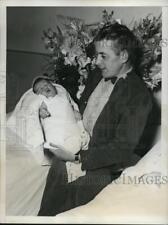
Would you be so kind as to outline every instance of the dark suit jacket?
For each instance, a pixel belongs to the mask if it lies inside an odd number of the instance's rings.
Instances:
[[[94,90],[97,85],[102,78],[101,71],[99,68],[95,68],[97,69],[92,70],[89,74],[86,84],[85,88],[79,101],[79,108],[82,115],[87,104],[88,99],[91,94]]]
[[[152,108],[152,103],[151,96],[143,81],[133,71],[127,74],[126,80],[122,78],[118,80],[108,101],[98,118],[94,127],[92,136],[89,145],[89,149],[86,151],[80,151],[82,166],[82,170],[93,170],[108,167],[113,171],[133,165],[136,161],[134,159],[136,147],[140,140],[147,122],[149,114]],[[89,94],[87,94],[87,90],[85,90],[87,97],[83,97],[83,100],[85,100],[83,109],[81,106],[83,112],[85,107],[87,99],[92,91],[95,87],[95,86],[89,89]],[[95,83],[96,85],[100,79],[98,78]]]

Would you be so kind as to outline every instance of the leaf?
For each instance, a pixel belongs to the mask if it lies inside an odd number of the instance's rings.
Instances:
[[[58,34],[60,37],[64,37],[63,36],[62,32],[59,26],[57,25]]]

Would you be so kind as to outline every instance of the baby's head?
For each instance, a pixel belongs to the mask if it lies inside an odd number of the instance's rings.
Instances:
[[[48,98],[50,97],[54,97],[57,93],[56,87],[54,86],[53,85],[50,80],[49,78],[45,77],[39,77],[35,79],[32,86],[33,90],[34,93],[38,95],[40,94],[43,95]]]

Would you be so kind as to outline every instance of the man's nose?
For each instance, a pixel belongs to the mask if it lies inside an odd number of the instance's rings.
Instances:
[[[99,55],[98,54],[96,60],[96,64],[97,66],[101,65],[102,61],[102,57]]]

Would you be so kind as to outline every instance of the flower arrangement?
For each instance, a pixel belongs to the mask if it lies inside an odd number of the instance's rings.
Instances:
[[[91,24],[86,24],[80,19],[76,18],[66,17],[59,15],[57,17],[58,21],[63,20],[67,22],[62,23],[63,27],[62,30],[58,25],[56,31],[54,31],[50,28],[43,32],[43,40],[46,48],[49,52],[49,58],[47,62],[46,69],[48,74],[55,82],[59,82],[68,89],[73,98],[80,98],[81,94],[84,89],[86,80],[88,76],[89,70],[95,68],[95,59],[93,54],[89,54],[89,48],[94,38],[97,33],[103,26],[118,22],[118,24],[122,22],[119,20],[115,20],[113,17],[114,12],[109,13],[105,10],[103,10],[102,15],[102,20],[99,22]],[[160,66],[161,60],[161,45],[160,47],[161,39],[161,15],[157,18],[150,15],[143,19],[139,23],[135,22],[132,30],[142,44],[143,48],[143,59],[140,66],[140,70],[143,78],[148,87],[150,87],[152,90],[160,84],[161,80]],[[69,81],[71,80],[70,85],[66,85]],[[74,92],[72,95],[72,88]]]
[[[140,68],[142,75],[143,80],[144,80],[148,87],[152,89],[153,90],[161,84],[161,56],[162,52],[161,45],[161,37],[162,39],[161,30],[162,26],[161,19],[161,14],[160,16],[156,18],[155,16],[149,15],[145,18],[141,19],[139,23],[135,22],[134,25],[133,30],[132,30],[142,44],[143,48],[143,56]]]
[[[45,69],[49,74],[50,76],[54,76],[57,70],[58,71],[60,67],[64,65],[64,58],[62,53],[60,47],[63,43],[64,39],[64,36],[62,32],[58,26],[57,27],[57,31],[53,31],[50,27],[46,32],[44,29],[43,34],[42,40],[44,41],[45,48],[48,50],[49,54],[49,58],[47,58],[47,64],[45,68]],[[59,77],[55,76],[54,79],[58,78]]]

